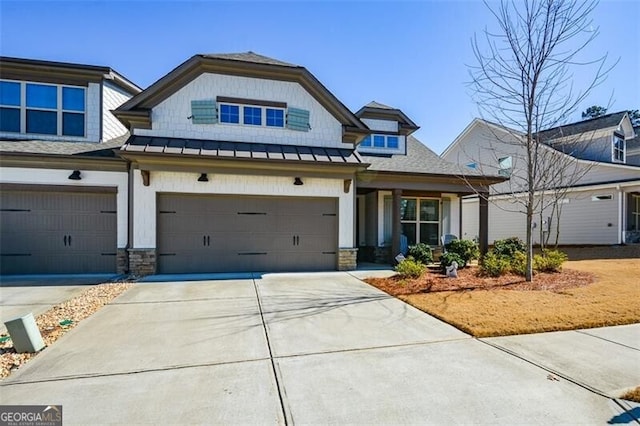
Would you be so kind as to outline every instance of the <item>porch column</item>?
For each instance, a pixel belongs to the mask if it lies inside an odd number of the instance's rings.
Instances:
[[[488,248],[488,193],[483,193],[479,195],[479,247],[481,255],[487,254]]]
[[[401,247],[400,237],[402,232],[401,223],[401,205],[402,189],[394,189],[392,192],[392,246],[391,255],[392,259],[391,262],[395,264],[395,257],[400,253]]]

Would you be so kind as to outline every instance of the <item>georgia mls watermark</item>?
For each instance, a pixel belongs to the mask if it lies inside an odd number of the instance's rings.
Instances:
[[[62,426],[62,405],[0,405],[0,426]]]

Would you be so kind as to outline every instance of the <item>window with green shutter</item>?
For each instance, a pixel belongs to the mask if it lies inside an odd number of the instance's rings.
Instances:
[[[310,112],[307,110],[289,107],[287,113],[287,128],[292,130],[301,131],[310,131],[310,126],[309,122]]]
[[[191,118],[193,124],[216,124],[218,120],[217,119],[216,100],[191,100]]]

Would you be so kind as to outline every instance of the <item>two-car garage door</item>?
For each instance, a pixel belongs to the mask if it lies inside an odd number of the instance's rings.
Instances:
[[[73,188],[71,193],[68,188],[49,186],[25,185],[9,186],[3,185],[0,191],[0,274],[86,273],[114,273],[116,269],[117,224],[116,190],[108,188]]]
[[[158,273],[188,273],[211,272],[329,270],[336,270],[338,231],[337,198],[327,198],[188,195],[182,194],[158,194],[157,235]]]

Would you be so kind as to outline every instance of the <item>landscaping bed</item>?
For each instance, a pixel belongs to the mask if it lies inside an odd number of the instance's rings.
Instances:
[[[527,283],[521,276],[508,274],[495,278],[484,278],[477,276],[475,267],[458,270],[459,278],[447,278],[435,272],[427,272],[416,279],[392,277],[385,279],[366,279],[368,283],[476,337],[484,337],[620,325],[640,322],[640,311],[637,307],[637,302],[640,298],[640,284],[637,278],[640,274],[640,259],[620,259],[616,260],[590,260],[566,262],[562,271],[558,273],[537,273],[531,283]]]
[[[46,346],[50,345],[83,320],[91,315],[135,284],[128,282],[95,285],[88,288],[78,295],[55,306],[46,312],[36,317],[36,322],[41,333]],[[39,353],[17,353],[10,339],[0,343],[0,379],[9,376],[13,370],[21,366]],[[4,333],[1,337],[9,336]]]

